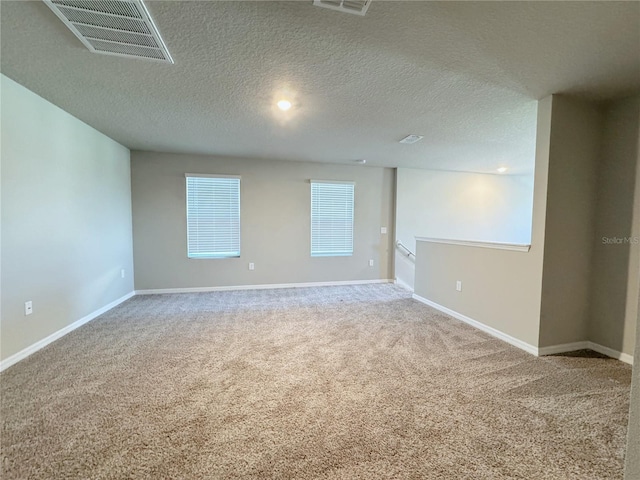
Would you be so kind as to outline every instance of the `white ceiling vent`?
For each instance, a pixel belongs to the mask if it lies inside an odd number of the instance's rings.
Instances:
[[[372,1],[373,0],[313,0],[313,5],[330,9],[359,15],[365,15]]]
[[[120,56],[139,58],[170,63],[174,63],[165,45],[142,0],[43,0],[91,52]]]
[[[413,144],[423,139],[425,137],[420,135],[411,134],[399,141],[399,143],[406,144]]]

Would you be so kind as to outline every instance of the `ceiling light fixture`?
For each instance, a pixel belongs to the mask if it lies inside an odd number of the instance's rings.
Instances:
[[[367,160],[365,159],[359,159],[354,161],[357,163],[360,164],[366,164]]]
[[[497,172],[500,173],[504,173],[508,170],[507,167],[499,167],[498,169],[497,167]]]
[[[292,103],[289,101],[284,99],[277,102],[277,105],[280,110],[285,111],[289,110],[292,106]]]
[[[412,144],[417,142],[424,138],[424,136],[412,134],[411,134],[399,141],[399,143],[406,144]]]

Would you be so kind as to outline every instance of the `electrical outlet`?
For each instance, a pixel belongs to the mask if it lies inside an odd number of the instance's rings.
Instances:
[[[369,261],[369,266],[372,267],[374,266],[374,261],[375,260],[371,259]]]
[[[26,302],[25,303],[25,316],[30,315],[34,312],[33,311],[32,301],[28,301]]]
[[[457,282],[456,280],[456,290],[460,292],[462,291],[462,281],[458,280]]]
[[[125,269],[121,269],[121,278],[125,278]]]
[[[253,262],[250,262],[248,266],[249,270],[253,271],[255,268],[255,266]]]
[[[385,227],[381,227],[381,232],[379,233],[383,234],[387,234],[387,228]]]

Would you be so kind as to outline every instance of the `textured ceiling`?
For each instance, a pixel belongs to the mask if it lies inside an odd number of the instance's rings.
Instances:
[[[640,2],[389,2],[374,0],[366,16],[361,17],[313,7],[310,0],[290,2],[177,2],[146,1],[175,61],[175,66],[90,53],[42,2],[1,2],[1,72],[132,149],[343,163],[366,157],[368,164],[490,172],[503,163],[514,173],[531,172],[534,155],[536,100],[552,93],[570,93],[600,100],[640,93]],[[274,108],[275,101],[286,94],[295,104],[286,115]],[[412,146],[396,143],[410,132],[426,137]]]

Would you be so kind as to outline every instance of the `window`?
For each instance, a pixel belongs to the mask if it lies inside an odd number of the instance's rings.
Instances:
[[[187,220],[187,245],[189,258],[223,258],[240,256],[240,177],[186,174]]]
[[[353,254],[354,189],[354,184],[347,182],[325,182],[311,180],[311,256],[349,256]]]

